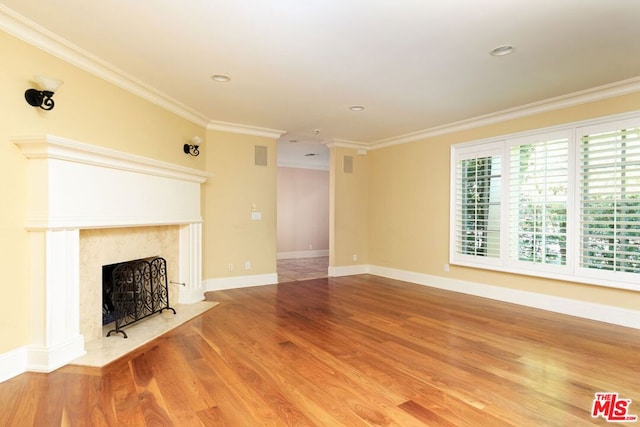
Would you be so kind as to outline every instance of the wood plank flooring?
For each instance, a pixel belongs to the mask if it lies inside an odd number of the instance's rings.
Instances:
[[[220,305],[101,370],[68,366],[50,374],[26,373],[0,384],[0,426],[210,426],[377,426],[560,426],[607,425],[605,419],[590,417],[595,392],[617,392],[621,398],[632,399],[629,413],[640,415],[640,331],[561,315],[367,275],[361,275],[214,292],[207,295]]]

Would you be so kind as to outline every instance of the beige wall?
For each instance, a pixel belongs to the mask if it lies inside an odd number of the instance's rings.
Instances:
[[[369,209],[371,196],[376,197],[369,194],[370,184],[369,156],[363,155],[358,155],[355,149],[334,146],[330,151],[330,162],[331,166],[330,179],[330,267],[336,267],[369,263]],[[351,156],[353,160],[353,173],[347,173],[343,171],[344,156]],[[357,260],[353,260],[353,255],[357,255]]]
[[[452,266],[449,273],[444,273],[444,264],[448,263],[449,243],[449,216],[450,148],[452,144],[521,131],[640,109],[640,94],[634,94],[483,127],[431,138],[415,142],[371,151],[368,156],[370,160],[371,196],[369,201],[370,211],[370,264],[432,275],[488,284],[634,309],[640,309],[640,293],[586,285]]]
[[[276,140],[263,137],[242,135],[216,131],[208,131],[205,152],[208,169],[213,175],[203,187],[204,212],[203,237],[203,279],[265,274],[276,274]],[[267,166],[256,166],[254,153],[255,145],[266,146],[268,155]],[[262,221],[251,221],[252,205],[262,214]],[[246,261],[251,261],[251,270],[245,270],[244,265]],[[228,264],[233,264],[233,271],[229,271]]]
[[[205,157],[191,157],[182,153],[182,145],[194,135],[205,135],[202,127],[183,119],[21,41],[0,31],[0,43],[2,55],[2,66],[0,70],[0,180],[0,198],[2,205],[0,216],[0,269],[2,276],[0,283],[0,297],[4,303],[0,312],[0,354],[29,343],[30,296],[29,281],[28,237],[25,229],[27,196],[26,161],[9,138],[17,136],[50,134],[90,144],[102,146],[198,169],[205,170]],[[24,91],[33,85],[29,82],[36,73],[63,79],[64,83],[55,95],[56,108],[48,112],[28,105],[24,99]]]
[[[313,250],[329,250],[329,171],[284,167],[279,167],[277,173],[277,249],[279,254],[283,252],[297,252]]]

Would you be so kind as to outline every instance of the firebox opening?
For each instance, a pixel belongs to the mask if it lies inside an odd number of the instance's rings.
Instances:
[[[155,256],[151,257],[113,264],[103,266],[103,325],[114,322],[114,328],[108,332],[107,336],[115,333],[127,338],[127,334],[122,329],[127,326],[168,309],[175,314],[175,310],[169,304],[169,295],[167,275],[167,264],[165,258]]]
[[[106,265],[102,265],[102,326],[107,325],[115,321],[115,308],[112,297],[113,295],[113,290],[112,277],[114,269],[120,264],[118,263],[114,264]]]

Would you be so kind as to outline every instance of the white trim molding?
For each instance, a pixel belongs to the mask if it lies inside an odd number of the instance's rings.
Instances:
[[[205,127],[209,121],[205,116],[174,99],[117,68],[96,56],[46,29],[9,8],[0,4],[0,29],[17,38],[98,77],[138,96],[197,125]]]
[[[179,238],[179,279],[180,283],[179,294],[179,304],[192,304],[204,300],[204,289],[202,279],[202,223],[192,223],[180,227]]]
[[[207,292],[221,290],[234,289],[257,286],[270,285],[279,283],[277,273],[268,273],[270,274],[249,275],[206,279],[204,282],[204,287]]]
[[[602,100],[633,93],[640,92],[640,77],[633,78],[596,87],[516,107],[439,126],[386,139],[376,141],[369,146],[370,149],[378,149],[401,144],[466,130],[542,113]]]
[[[79,315],[80,311],[79,296],[79,229],[72,230],[59,230],[35,231],[29,233],[30,246],[31,332],[31,342],[26,348],[26,370],[41,372],[50,372],[85,354],[84,345],[84,337],[80,334]]]
[[[80,142],[73,140],[52,135],[42,135],[40,136],[28,136],[14,137],[10,140],[20,148],[23,155],[29,159],[54,159],[138,173],[199,183],[205,182],[211,175],[207,172],[153,159]]]
[[[254,126],[234,123],[211,120],[207,125],[208,130],[220,131],[247,135],[265,137],[265,138],[278,139],[287,131],[273,129]]]
[[[53,371],[67,364],[71,361],[86,354],[83,337],[80,335],[69,339],[65,342],[47,346],[31,345],[28,348],[27,363],[27,371],[35,372],[48,373]]]
[[[21,15],[0,3],[0,29],[44,51],[169,111],[193,123],[209,129],[272,138],[279,138],[285,131],[213,120],[162,92],[141,81]],[[330,146],[335,146],[352,148],[376,149],[501,122],[509,120],[623,95],[640,91],[640,77],[621,81],[488,114],[456,122],[430,128],[369,143],[336,139],[329,141]]]
[[[640,310],[633,310],[601,304],[513,289],[479,283],[460,280],[385,267],[375,266],[370,266],[369,273],[383,277],[405,281],[425,286],[472,295],[544,310],[622,326],[631,328],[640,329]]]
[[[370,266],[364,264],[362,265],[358,265],[336,266],[329,266],[328,271],[328,277],[337,277],[353,275],[370,273]]]
[[[30,197],[27,221],[27,230],[118,227],[152,225],[167,225],[201,223],[200,185],[210,176],[207,172],[86,144],[52,135],[30,137],[16,137],[11,139],[29,161],[28,166]],[[174,194],[180,196],[180,200],[168,197],[140,197],[144,194]]]
[[[386,267],[362,264],[345,266],[329,267],[329,277],[337,277],[364,274],[370,274],[416,284],[495,300],[582,318],[636,329],[640,329],[640,310],[633,310],[602,304],[548,295],[474,282],[460,280]],[[277,275],[260,275],[256,276],[242,276],[207,280],[207,291],[230,289],[272,284],[277,283]]]
[[[364,142],[344,140],[338,139],[332,139],[323,142],[328,148],[332,148],[337,147],[354,149],[359,150],[365,150],[364,155],[366,152],[366,150],[371,149],[370,144]]]
[[[248,125],[215,121],[155,88],[143,82],[129,74],[39,25],[0,3],[0,30],[5,32],[54,56],[94,75],[191,122],[204,128],[223,130],[234,133],[279,138],[285,131],[264,128]]]
[[[13,350],[0,354],[0,383],[23,373],[28,369],[28,346],[24,346]]]

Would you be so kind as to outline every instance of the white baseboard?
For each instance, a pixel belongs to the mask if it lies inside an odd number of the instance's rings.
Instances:
[[[27,371],[28,350],[26,346],[24,346],[17,349],[1,354],[0,355],[0,383],[23,373]]]
[[[279,252],[277,254],[277,259],[298,259],[302,258],[325,257],[329,257],[329,249],[323,250],[309,250],[301,251]]]
[[[601,304],[547,295],[473,282],[459,280],[384,267],[370,266],[369,272],[375,275],[461,293],[502,301],[545,310],[618,325],[632,328],[640,329],[640,311],[627,309]]]
[[[86,354],[84,346],[84,338],[81,334],[76,337],[71,339],[66,342],[53,347],[45,347],[34,345],[28,346],[27,370],[34,372],[41,372],[46,373],[51,372]]]
[[[278,283],[278,277],[276,273],[272,273],[269,274],[241,276],[207,279],[203,281],[206,291],[213,291],[229,289],[276,284]]]
[[[350,265],[348,266],[341,266],[333,267],[331,265],[328,269],[328,277],[336,277],[353,275],[362,274],[366,274],[370,272],[370,265]]]
[[[49,373],[69,363],[79,357],[83,356],[85,353],[83,336],[80,335],[72,339],[55,347],[45,347],[33,345],[26,346],[1,354],[0,355],[0,383],[28,371],[35,372]]]

